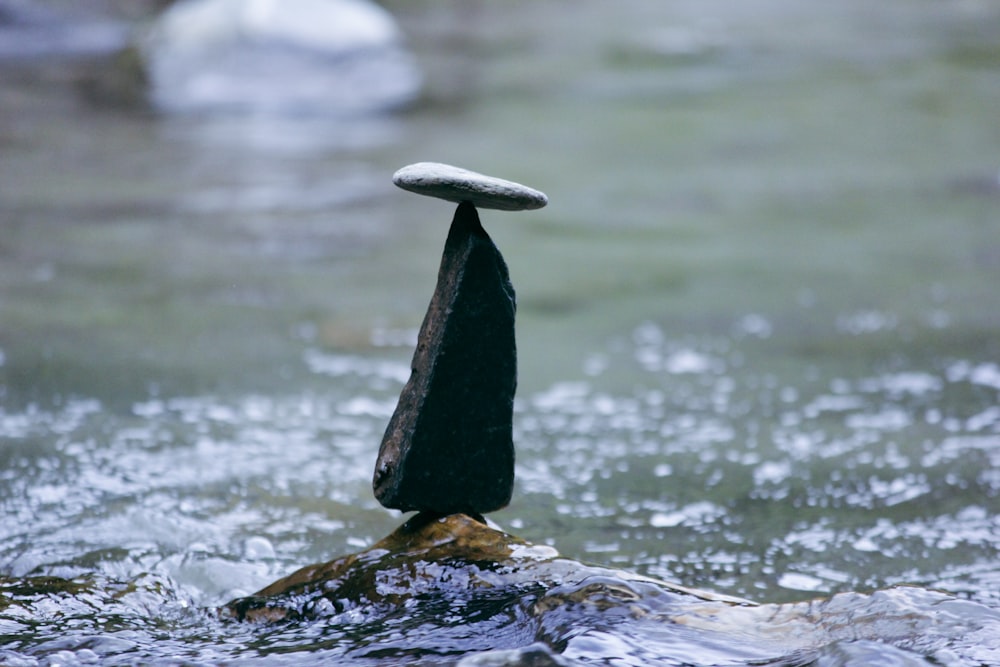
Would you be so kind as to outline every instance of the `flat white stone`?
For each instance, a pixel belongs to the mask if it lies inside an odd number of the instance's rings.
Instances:
[[[549,202],[544,193],[515,182],[504,180],[442,163],[420,162],[403,167],[393,175],[393,182],[404,190],[457,203],[470,202],[478,208],[513,211],[539,209]]]

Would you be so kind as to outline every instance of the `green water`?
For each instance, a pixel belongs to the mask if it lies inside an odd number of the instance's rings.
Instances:
[[[170,118],[93,99],[93,83],[109,65],[101,59],[0,64],[0,574],[6,577],[91,577],[128,584],[173,611],[211,606],[250,592],[300,566],[370,545],[401,522],[371,498],[370,474],[433,284],[452,206],[396,190],[390,174],[410,161],[441,160],[526,183],[549,194],[548,208],[524,213],[483,212],[483,223],[505,255],[518,296],[519,398],[515,420],[519,475],[513,503],[492,518],[511,531],[573,557],[765,602],[782,603],[906,583],[942,590],[995,610],[1000,606],[1000,126],[1000,8],[985,1],[717,2],[389,3],[427,75],[421,102],[397,114],[365,119]],[[196,621],[147,615],[130,606],[110,610],[154,657],[157,622],[176,628],[161,652],[209,662],[241,656],[237,629],[199,639]],[[45,665],[49,636],[74,633],[44,616],[38,600],[31,611],[0,618],[26,627],[4,634],[9,650]],[[98,656],[129,655],[106,637]],[[934,654],[941,646],[907,651],[914,661]],[[851,664],[840,648],[830,650],[830,664]],[[968,643],[998,646],[989,633]],[[981,664],[955,647],[961,664]]]

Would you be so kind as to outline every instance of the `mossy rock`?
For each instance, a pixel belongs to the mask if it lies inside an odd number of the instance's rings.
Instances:
[[[525,603],[525,612],[536,615],[566,604],[584,603],[601,607],[626,604],[648,597],[679,596],[692,601],[711,601],[734,605],[753,604],[745,600],[690,589],[634,574],[590,565],[562,557],[551,547],[534,545],[463,513],[441,517],[421,512],[371,548],[322,564],[307,566],[275,582],[251,596],[232,601],[221,610],[223,615],[243,620],[264,621],[291,620],[339,613],[364,607],[385,612],[421,600],[491,602],[495,606],[516,602]]]

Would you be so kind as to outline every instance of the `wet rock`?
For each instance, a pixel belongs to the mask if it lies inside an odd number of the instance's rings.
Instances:
[[[372,483],[377,499],[388,508],[434,512],[482,514],[501,508],[511,499],[514,475],[514,450],[512,436],[513,399],[516,387],[515,296],[503,257],[482,227],[475,207],[467,202],[458,206],[444,249],[437,285],[420,331],[410,375],[383,438]]]
[[[390,14],[374,3],[363,0],[183,0],[170,7],[156,23],[144,47],[151,85],[151,98],[156,107],[169,112],[216,111],[334,114],[353,114],[399,107],[412,101],[419,92],[421,77],[412,56],[403,47],[401,34]]]
[[[253,621],[273,621],[322,615],[370,605],[383,609],[399,607],[440,596],[455,608],[457,602],[479,597],[508,605],[521,605],[529,616],[539,616],[571,605],[586,604],[598,609],[626,605],[644,598],[670,596],[690,602],[712,601],[730,605],[752,604],[744,600],[685,588],[630,573],[587,565],[561,556],[551,547],[532,544],[465,514],[455,514],[443,517],[421,512],[371,548],[322,564],[307,566],[275,582],[251,596],[234,600],[220,610],[224,616]]]
[[[420,513],[370,549],[323,564],[306,567],[248,597],[234,600],[218,611],[223,618],[262,622],[324,619],[321,628],[335,638],[339,632],[353,639],[342,660],[379,664],[455,664],[504,664],[576,665],[582,663],[615,663],[625,654],[633,664],[847,664],[923,664],[922,655],[940,655],[942,648],[962,664],[996,664],[996,610],[943,593],[905,586],[867,594],[848,593],[790,604],[763,604],[683,587],[625,571],[590,565],[560,556],[553,548],[533,545],[463,514],[441,517]]]
[[[479,208],[512,211],[537,209],[545,206],[548,200],[544,193],[520,184],[445,164],[430,162],[420,162],[403,167],[393,175],[393,181],[398,187],[415,193],[438,198],[457,203],[468,202]]]
[[[368,549],[325,563],[305,567],[271,584],[248,598],[234,601],[227,605],[228,612],[242,619],[257,620],[276,620],[286,615],[287,601],[282,599],[324,590],[331,591],[332,599],[375,603],[390,602],[398,605],[404,602],[408,590],[417,586],[447,586],[447,582],[434,582],[431,577],[415,572],[413,582],[396,581],[394,585],[381,585],[389,580],[389,573],[395,570],[405,570],[419,562],[427,563],[440,561],[499,562],[510,558],[513,548],[526,544],[519,539],[488,527],[477,518],[460,514],[443,517],[421,512],[406,522],[395,531]]]

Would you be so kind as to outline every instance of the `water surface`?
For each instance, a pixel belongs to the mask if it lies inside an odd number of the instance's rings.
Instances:
[[[792,619],[809,599],[831,597],[849,611],[909,609],[940,622],[937,631],[889,628],[864,641],[832,640],[816,653],[764,653],[787,664],[990,664],[999,662],[1000,518],[1000,124],[1000,12],[989,2],[799,3],[759,0],[734,8],[716,2],[603,3],[390,3],[427,77],[422,99],[411,110],[374,117],[165,117],[100,97],[101,57],[50,58],[0,65],[0,571],[0,655],[10,664],[332,662],[350,657],[370,617],[270,628],[218,623],[204,611],[290,572],[371,545],[402,521],[373,501],[369,482],[378,444],[403,381],[453,209],[394,189],[388,176],[405,163],[439,159],[523,182],[549,194],[549,208],[527,214],[484,213],[483,222],[508,260],[519,301],[520,390],[516,408],[517,484],[512,505],[492,517],[508,530],[571,557],[776,605]],[[516,650],[509,660],[605,658],[610,664],[683,663],[742,664],[761,657],[716,650],[705,626],[681,641],[669,628],[570,614],[561,641]],[[445,664],[483,651],[454,626],[455,653],[426,660]],[[409,645],[428,644],[417,623]]]

